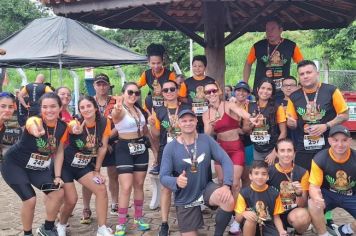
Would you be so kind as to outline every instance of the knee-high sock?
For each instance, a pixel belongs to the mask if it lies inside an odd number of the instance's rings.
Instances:
[[[223,236],[225,230],[231,219],[232,213],[233,212],[227,212],[223,210],[220,208],[219,207],[216,213],[215,221],[216,223],[215,227],[215,231],[214,236]]]

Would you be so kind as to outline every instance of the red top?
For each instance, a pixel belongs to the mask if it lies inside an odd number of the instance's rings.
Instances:
[[[240,121],[236,120],[229,115],[225,112],[225,103],[224,106],[224,113],[221,119],[215,122],[214,129],[214,131],[216,134],[231,130],[237,129],[240,128]]]
[[[62,121],[66,122],[67,123],[68,123],[73,119],[71,115],[68,111],[68,110],[65,109],[61,111],[61,117]]]

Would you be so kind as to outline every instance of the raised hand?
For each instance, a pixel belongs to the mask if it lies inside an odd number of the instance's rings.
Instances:
[[[119,112],[121,112],[123,105],[123,97],[121,96],[115,96],[116,104],[114,105],[114,109]]]
[[[293,118],[290,114],[287,113],[287,126],[291,128],[296,128],[297,126],[297,120]]]
[[[149,114],[148,119],[148,123],[151,127],[155,126],[156,120],[156,114],[154,112],[153,107],[151,111],[151,112],[147,110],[148,116]]]
[[[178,176],[176,181],[177,185],[181,188],[185,188],[186,187],[188,182],[188,178],[187,178],[185,170],[183,170],[183,172]]]
[[[34,124],[31,127],[31,131],[30,133],[37,138],[38,138],[44,135],[45,133],[45,131],[43,127],[42,120],[39,124],[36,119],[33,120]]]
[[[85,121],[84,119],[81,125],[80,123],[77,119],[76,117],[75,119],[76,123],[72,128],[72,133],[78,135],[82,133],[85,125]]]

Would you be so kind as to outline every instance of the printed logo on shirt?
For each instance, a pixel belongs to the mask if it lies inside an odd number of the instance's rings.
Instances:
[[[268,208],[269,207],[266,207],[263,201],[257,201],[255,206],[257,217],[258,217],[258,221],[270,221],[272,219],[269,213]]]
[[[305,121],[312,124],[317,123],[325,116],[326,112],[324,109],[320,109],[320,106],[313,102],[311,102],[305,106],[307,107],[305,108],[301,107],[297,107],[296,111],[302,118]]]
[[[283,206],[285,210],[288,210],[296,207],[296,199],[295,190],[291,182],[289,181],[281,181],[280,186],[280,195],[282,203]]]
[[[330,186],[330,191],[344,195],[348,195],[349,196],[353,195],[353,191],[352,188],[355,187],[356,183],[356,181],[352,180],[351,181],[351,176],[348,176],[346,172],[342,170],[338,170],[336,173],[336,179],[329,175],[326,175],[325,177]]]

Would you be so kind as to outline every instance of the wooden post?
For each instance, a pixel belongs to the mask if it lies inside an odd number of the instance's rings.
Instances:
[[[223,88],[225,83],[225,53],[224,36],[225,24],[224,5],[220,2],[211,2],[203,1],[204,6],[203,7],[204,10],[203,15],[204,26],[206,47],[205,48],[205,54],[207,58],[208,62],[207,70],[207,74],[218,81],[219,85]]]

